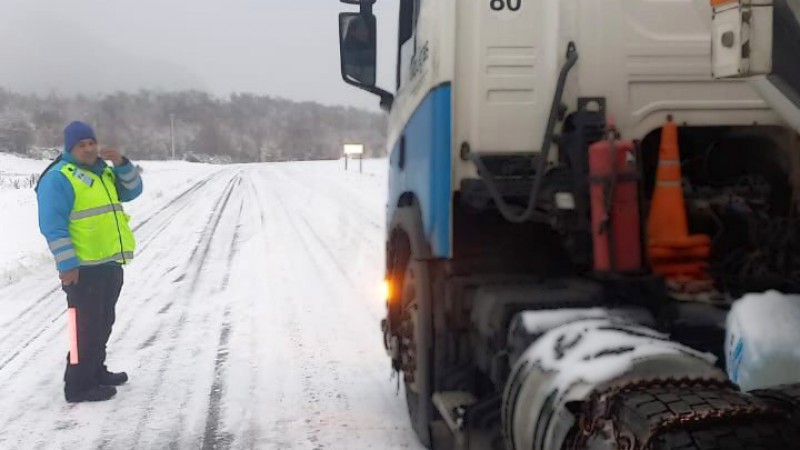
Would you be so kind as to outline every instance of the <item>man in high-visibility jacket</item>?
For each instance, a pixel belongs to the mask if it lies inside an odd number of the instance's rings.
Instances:
[[[110,372],[105,365],[107,344],[115,318],[115,308],[123,282],[122,266],[132,260],[135,248],[135,240],[129,224],[129,217],[123,210],[121,203],[135,199],[143,191],[142,181],[137,169],[129,160],[113,150],[99,151],[95,134],[90,126],[81,122],[72,122],[64,131],[64,149],[61,155],[43,174],[37,187],[40,229],[53,253],[63,288],[67,295],[68,311],[67,317],[70,346],[67,358],[64,392],[67,402],[99,401],[106,400],[116,395],[116,386],[123,384],[128,380],[127,374]],[[108,166],[104,160],[112,161],[113,167]]]

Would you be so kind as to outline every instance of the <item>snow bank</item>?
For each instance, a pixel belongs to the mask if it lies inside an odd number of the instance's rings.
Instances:
[[[0,239],[0,287],[5,286],[22,277],[30,274],[49,261],[49,253],[43,239],[38,233],[38,223],[35,193],[31,187],[20,189],[15,188],[12,181],[28,179],[32,176],[36,176],[48,165],[48,161],[34,160],[8,154],[0,153],[0,224],[2,235]]]

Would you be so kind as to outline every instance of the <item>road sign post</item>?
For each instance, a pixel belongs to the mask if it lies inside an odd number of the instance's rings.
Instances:
[[[345,162],[345,170],[348,170],[348,158],[358,156],[360,161],[359,164],[359,171],[363,173],[363,168],[362,163],[364,151],[364,144],[343,144],[343,150]]]

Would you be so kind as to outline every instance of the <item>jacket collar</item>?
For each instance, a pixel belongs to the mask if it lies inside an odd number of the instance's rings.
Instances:
[[[81,169],[88,170],[99,176],[102,175],[103,171],[108,167],[107,163],[101,158],[98,158],[94,164],[90,166],[84,164],[80,162],[68,151],[64,150],[62,153],[62,160],[68,163],[73,164]]]

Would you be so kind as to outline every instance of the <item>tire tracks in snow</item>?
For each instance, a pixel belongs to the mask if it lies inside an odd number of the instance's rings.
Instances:
[[[16,317],[3,324],[1,328],[6,329],[9,324],[14,324],[0,338],[0,342],[4,344],[11,342],[15,343],[14,347],[20,347],[20,349],[11,356],[0,361],[0,372],[12,361],[19,355],[21,349],[26,347],[41,334],[41,327],[60,317],[64,312],[55,314],[51,312],[43,314],[44,310],[50,310],[55,309],[47,301],[57,293],[60,289],[56,287],[49,290],[38,298],[28,307],[24,310]],[[21,334],[31,335],[33,332],[33,336],[29,338],[22,338],[23,345],[14,342],[13,336],[17,336]],[[37,325],[32,326],[27,316],[35,317],[44,316],[44,320],[39,320],[35,322]],[[63,305],[59,308],[64,309]],[[4,355],[9,352],[3,352]]]
[[[240,180],[240,174],[235,174],[228,183],[212,209],[212,216],[206,224],[190,255],[189,254],[188,260],[193,269],[190,278],[190,282],[187,294],[187,299],[192,297],[194,293],[207,257],[213,239],[214,233],[220,222],[235,187]],[[176,299],[173,297],[158,311],[159,315],[165,314],[171,310]],[[185,322],[186,318],[187,308],[184,308],[183,312],[179,318],[177,323],[180,328]],[[201,257],[198,261],[196,257],[199,253]],[[147,340],[155,340],[156,335]],[[156,329],[161,330],[163,326]],[[191,269],[187,268],[187,272]]]
[[[226,390],[224,380],[229,352],[229,341],[232,330],[231,311],[233,305],[228,304],[225,308],[216,347],[217,351],[214,363],[213,381],[208,396],[208,410],[206,415],[201,448],[207,450],[230,448],[236,437],[229,433],[220,433],[222,423],[221,410],[221,402]],[[242,195],[236,219],[236,224],[229,251],[226,260],[226,268],[218,292],[224,291],[228,286],[235,257],[238,253],[245,199],[244,195]],[[252,184],[248,180],[241,178],[237,186],[241,187],[243,180],[247,181],[247,186],[252,188]]]
[[[145,240],[144,245],[137,252],[142,263],[154,262],[152,264],[145,266],[142,273],[153,273],[153,279],[162,279],[176,270],[177,266],[166,267],[172,264],[165,256],[183,248],[183,243],[191,237],[184,229],[179,239],[157,249],[153,255],[145,251],[150,245],[164,238],[164,232],[173,228],[180,228],[184,223],[190,221],[190,216],[185,217],[181,216],[197,199],[206,194],[206,190],[214,187],[208,183],[229,171],[221,170],[210,175],[182,194],[183,203],[172,203],[159,211],[165,216],[151,223],[157,227]],[[134,311],[132,315],[126,316],[126,321],[119,330],[115,332],[113,342],[115,343],[123,340],[137,323],[139,318],[150,313],[149,309],[145,307],[154,299],[163,298],[165,294],[156,284],[151,283],[138,288],[141,294],[143,288],[149,288],[151,292],[142,297],[138,306]],[[166,313],[172,306],[171,301],[167,301],[158,311],[159,315]],[[144,341],[144,346],[140,345],[139,349],[146,348],[155,341],[156,333]],[[189,245],[199,245],[199,241]]]
[[[48,320],[49,325],[41,328],[29,339],[5,360],[0,365],[0,371],[1,371],[23,353],[28,347],[34,343],[43,335],[48,331],[52,329],[48,326],[55,323],[59,319],[66,314],[66,309],[53,318]],[[10,374],[8,378],[13,378],[25,367],[23,366]],[[31,356],[31,358],[35,358],[41,352],[37,350]],[[60,332],[65,329],[65,325],[61,325],[56,331]]]
[[[167,392],[169,396],[174,389],[167,389],[169,382],[165,374],[175,356],[175,351],[182,344],[164,336],[175,331],[182,316],[180,310],[171,306],[174,301],[186,300],[186,283],[176,284],[169,279],[178,269],[187,271],[197,263],[189,258],[190,252],[197,254],[198,248],[204,246],[203,238],[207,236],[220,214],[227,214],[220,208],[226,197],[233,195],[237,174],[232,170],[223,170],[214,175],[221,175],[214,184],[207,186],[193,195],[190,203],[182,209],[188,213],[177,215],[177,220],[169,219],[169,225],[162,230],[157,237],[158,242],[142,261],[144,270],[136,273],[139,288],[138,295],[132,295],[125,311],[117,315],[125,319],[124,328],[115,337],[113,344],[121,343],[122,348],[113,352],[125,355],[130,358],[129,367],[134,370],[138,366],[132,383],[125,395],[131,396],[132,404],[119,404],[117,412],[133,418],[130,432],[120,434],[118,430],[102,424],[95,441],[98,448],[113,450],[117,448],[150,448],[154,445],[153,441],[141,442],[143,434],[152,438],[153,430],[174,422],[162,417],[160,421],[151,417],[166,410],[156,400]],[[170,440],[159,435],[157,448],[168,448]],[[143,337],[138,342],[127,336],[131,333]],[[166,408],[172,412],[178,407],[177,403]],[[170,304],[167,312],[161,302]],[[186,305],[183,309],[183,316],[190,308]],[[211,203],[205,199],[212,194]],[[111,419],[105,423],[113,424],[115,420]],[[185,266],[179,266],[178,261],[183,261]]]
[[[220,175],[223,171],[222,170],[211,174],[197,182],[170,200],[162,207],[137,224],[132,231],[136,232],[141,228],[148,224],[153,219],[161,216],[166,211],[175,207],[176,203],[185,200],[189,200],[189,196],[194,193],[196,193],[204,186],[215,177]],[[169,215],[172,217],[178,213],[174,212]]]
[[[354,273],[342,264],[341,260],[328,243],[315,228],[309,218],[308,211],[305,210],[300,212],[298,216],[309,233],[324,251],[328,258],[327,259],[337,268],[340,275],[347,283],[353,294],[360,295],[358,282],[352,278]],[[376,258],[374,261],[375,264],[382,267],[384,265],[384,261]],[[382,316],[371,314],[374,320],[378,323]],[[357,215],[363,218],[367,218],[365,211],[360,211]],[[294,183],[309,188],[295,180],[294,179]],[[384,245],[382,244],[372,243],[375,245]]]
[[[331,333],[340,338],[337,347],[324,350],[325,354],[333,350],[327,369],[329,373],[328,378],[334,380],[345,406],[342,413],[347,414],[349,409],[350,395],[361,398],[362,387],[374,392],[375,407],[397,407],[397,398],[388,381],[388,360],[385,373],[381,368],[381,364],[362,368],[357,375],[362,379],[357,388],[348,383],[348,366],[338,366],[336,356],[347,358],[348,351],[341,351],[341,346],[350,346],[354,349],[358,348],[360,352],[370,353],[380,346],[379,342],[378,321],[370,308],[364,308],[352,299],[369,300],[362,287],[351,278],[352,274],[342,263],[344,255],[335,253],[326,240],[315,229],[314,222],[307,218],[311,210],[294,208],[294,217],[290,214],[278,187],[273,187],[281,205],[293,224],[292,228],[300,241],[308,259],[316,269],[315,280],[331,294],[325,298],[335,301],[329,321],[332,327]],[[405,432],[412,435],[406,426],[397,427],[397,423],[388,423],[374,428],[363,427],[349,428],[351,432]],[[363,330],[370,329],[375,330],[375,345],[364,345],[363,340],[356,338],[346,331],[352,327]],[[339,445],[335,434],[328,435],[331,430],[328,423],[324,434],[314,435],[328,438],[326,444]],[[283,188],[283,192],[296,193],[290,188]],[[355,339],[352,343],[346,343],[340,339]],[[320,247],[323,251],[310,251]],[[297,226],[300,221],[304,226]]]
[[[288,315],[289,337],[297,350],[301,373],[302,391],[309,416],[303,420],[306,431],[306,440],[313,446],[314,450],[321,450],[332,444],[326,438],[325,434],[330,432],[327,414],[335,403],[345,410],[349,410],[349,400],[344,392],[339,389],[342,373],[331,355],[330,336],[318,330],[314,334],[314,341],[309,346],[308,337],[300,327],[293,308]],[[289,226],[305,256],[299,259],[307,263],[314,271],[302,275],[307,278],[312,278],[322,285],[330,286],[320,280],[325,278],[325,270],[320,263],[318,256],[312,251],[308,237],[303,235],[295,217],[287,206],[278,187],[268,183],[268,188],[280,210],[282,216]],[[342,314],[341,308],[332,306],[332,298],[319,298],[327,309],[332,307],[331,314]],[[315,377],[323,372],[333,382],[322,386]],[[342,322],[326,315],[331,323],[341,324]]]
[[[176,313],[164,318],[154,334],[146,340],[154,342],[165,332],[169,332],[169,342],[164,350],[156,375],[155,383],[149,393],[147,402],[148,406],[139,417],[132,439],[134,448],[140,447],[143,433],[153,411],[154,400],[160,391],[165,388],[164,383],[169,366],[172,361],[171,356],[177,349],[181,336],[184,332],[192,302],[198,287],[203,269],[208,261],[207,260],[218,227],[226,211],[232,196],[237,187],[241,184],[242,176],[241,172],[237,172],[232,177],[215,203],[213,211],[188,259],[189,263],[186,272],[188,280],[180,314]],[[165,315],[171,311],[176,300],[174,295],[160,311],[161,315]],[[171,324],[171,329],[167,328],[167,324]]]
[[[330,200],[341,205],[342,204],[354,214],[352,215],[360,216],[364,221],[367,224],[375,230],[382,230],[383,226],[366,213],[363,205],[357,205],[351,202],[343,202],[333,193],[328,189],[319,189],[320,185],[325,183],[318,183],[319,180],[313,180],[317,183],[313,187],[306,184],[299,183],[296,178],[294,178],[285,173],[280,174],[295,183],[299,184],[305,189],[318,194],[322,194]],[[324,178],[329,182],[334,183],[334,180],[329,177]]]
[[[220,333],[217,342],[212,381],[206,407],[205,427],[202,436],[204,445],[212,445],[208,448],[228,448],[233,439],[233,435],[225,434],[219,435],[219,431],[221,408],[221,400],[225,390],[223,380],[227,357],[229,353],[228,342],[230,334],[233,330],[233,325],[230,319],[230,312],[232,305],[226,296],[215,295],[223,292],[227,288],[233,267],[233,262],[239,248],[239,237],[242,224],[241,220],[244,209],[244,197],[242,192],[243,172],[239,172],[235,185],[234,190],[239,193],[239,207],[235,217],[233,229],[230,240],[226,240],[219,246],[228,251],[224,258],[225,264],[220,280],[214,280],[208,284],[208,294],[207,299],[217,299],[216,309],[224,309],[221,322],[218,326]],[[209,236],[210,242],[202,261],[208,262],[212,244],[219,241],[220,237],[217,232],[221,219],[221,215],[214,232]],[[200,322],[211,327],[217,324],[208,323],[221,315],[207,311]],[[188,389],[179,408],[183,410],[192,399],[194,392]],[[184,417],[180,416],[177,434],[184,430]],[[200,354],[204,346],[195,346],[191,351],[196,354]],[[222,209],[230,209],[227,199]],[[201,281],[198,276],[197,283]]]
[[[219,291],[224,291],[228,286],[231,277],[232,267],[234,259],[238,252],[240,243],[240,236],[242,225],[242,219],[244,207],[244,202],[243,198],[237,215],[236,226],[232,240],[229,253],[226,262],[226,270]]]
[[[243,415],[233,422],[226,422],[223,414],[212,417],[217,430],[227,424],[227,430],[237,430],[231,448],[292,448],[288,442],[272,443],[267,447],[259,446],[259,437],[263,434],[263,417],[254,414],[258,407],[258,403],[252,399],[258,399],[257,391],[262,371],[259,356],[264,344],[258,339],[259,333],[255,331],[263,327],[263,318],[271,316],[264,314],[264,298],[256,294],[264,291],[264,281],[268,279],[286,279],[281,275],[285,269],[285,264],[278,273],[274,272],[268,274],[252,287],[258,291],[248,293],[244,309],[233,309],[239,316],[239,320],[248,322],[243,328],[244,336],[232,336],[244,340],[238,350],[244,350],[243,355],[229,363],[236,366],[227,368],[225,374],[229,376],[239,367],[238,377],[246,370],[246,387],[242,387],[242,380],[233,381],[235,390],[228,388],[222,393],[230,396],[243,395],[250,400],[246,406],[237,411]],[[273,236],[267,232],[273,224],[267,221],[265,202],[262,196],[262,192],[256,185],[256,179],[260,179],[264,169],[250,171],[245,181],[246,190],[248,195],[242,200],[253,206],[249,211],[252,223],[259,225],[254,227],[254,233],[248,237],[257,241],[257,253],[261,254],[265,263],[274,253]],[[283,385],[286,376],[284,370],[269,370],[272,389]],[[276,302],[270,301],[268,309],[276,308]],[[256,418],[262,419],[259,423]],[[268,344],[274,345],[275,341]]]
[[[54,294],[60,289],[57,286],[50,289],[44,294],[39,297],[28,306],[21,311],[18,315],[0,324],[0,329],[4,329],[9,325],[13,323],[23,323],[23,319],[35,309],[42,306],[42,302],[50,296]],[[13,329],[8,333],[4,334],[0,339],[0,343],[4,341],[11,335],[16,333],[17,329]]]
[[[217,351],[214,366],[213,382],[208,397],[209,405],[206,417],[202,445],[203,450],[229,449],[234,440],[234,436],[228,433],[221,434],[219,430],[222,422],[221,417],[221,401],[225,392],[224,379],[229,351],[229,341],[232,330],[232,322],[230,318],[232,305],[228,304],[225,309],[217,345]],[[242,197],[237,215],[235,229],[226,261],[226,268],[219,291],[224,291],[229,283],[234,260],[239,248],[239,239],[242,223],[242,218],[244,207],[244,197]],[[238,185],[242,184],[240,179]]]
[[[211,238],[216,230],[225,208],[232,194],[239,175],[235,174],[227,183],[220,196],[211,209],[212,213],[210,218],[194,245],[193,250],[187,258],[189,262],[189,266],[194,268],[193,273],[189,274],[190,268],[179,275],[173,282],[176,283],[185,281],[186,277],[190,276],[190,290],[187,295],[191,296],[199,274],[202,270],[205,263],[202,259],[198,262],[194,263],[199,252],[203,257],[207,256],[208,250],[211,244]],[[174,305],[175,298],[171,298],[159,309],[158,314],[163,315],[169,312]],[[160,260],[163,254],[173,251],[174,246],[164,245],[154,257],[156,261]],[[172,224],[171,220],[166,222],[167,226]],[[156,233],[154,240],[159,237]]]
[[[208,412],[201,442],[202,448],[296,448],[300,441],[290,436],[295,422],[286,419],[284,401],[296,385],[292,375],[295,359],[286,360],[278,356],[293,348],[312,359],[320,357],[307,352],[313,347],[304,345],[302,328],[295,311],[299,305],[282,288],[298,283],[291,280],[301,275],[291,262],[297,260],[285,245],[292,240],[285,217],[271,196],[269,201],[261,195],[272,190],[265,182],[264,171],[262,167],[249,172],[244,181],[245,197],[248,207],[246,217],[250,226],[247,235],[249,257],[257,257],[257,264],[274,269],[259,277],[260,270],[237,272],[239,283],[247,283],[253,291],[239,291],[236,306],[228,310],[236,323],[242,327],[241,334],[232,328],[228,337],[228,346],[235,345],[235,353],[228,355],[222,366],[215,365],[215,380],[221,380],[210,387]],[[218,345],[218,352],[224,347],[221,330]],[[224,401],[233,402],[227,411],[221,407]],[[307,391],[310,382],[303,379],[302,384]],[[272,333],[276,333],[275,339],[263,340]],[[269,380],[265,386],[262,376],[267,376]]]
[[[213,450],[230,447],[234,440],[234,436],[229,434],[220,434],[219,430],[221,422],[220,412],[221,406],[221,400],[224,393],[224,373],[228,355],[228,343],[231,331],[230,308],[228,305],[223,316],[223,324],[219,335],[216,358],[214,364],[213,384],[209,393],[209,405],[205,425],[202,446],[202,450]]]
[[[191,279],[189,291],[189,296],[193,295],[196,291],[200,278],[200,274],[208,261],[208,257],[214,237],[234,190],[241,185],[242,179],[241,171],[234,176],[228,186],[226,194],[223,197],[221,202],[218,202],[214,209],[219,209],[219,213],[212,220],[211,227],[206,229],[202,235],[197,247],[195,248],[190,256],[190,260],[194,260],[198,253],[200,257],[199,263],[195,265],[195,270],[191,275]]]
[[[375,221],[372,216],[366,213],[364,209],[358,207],[358,205],[348,201],[343,201],[335,194],[326,189],[315,190],[313,186],[301,182],[285,173],[280,173],[280,175],[301,189],[313,193],[319,193],[323,195],[327,201],[340,206],[344,204],[347,210],[351,213],[350,217],[357,217],[362,220],[356,219],[353,221],[359,226],[366,223],[374,230],[383,230],[384,226]],[[381,246],[386,244],[382,241],[375,241],[373,240],[370,245]],[[330,251],[330,247],[326,244],[326,249],[336,262],[338,261],[334,254]],[[304,209],[301,213],[302,217],[308,217],[308,210]],[[383,265],[385,261],[374,261],[378,264]],[[361,233],[360,239],[364,239],[365,234]],[[314,232],[319,238],[319,233]],[[347,277],[351,276],[348,272]],[[314,185],[318,186],[319,182]]]

